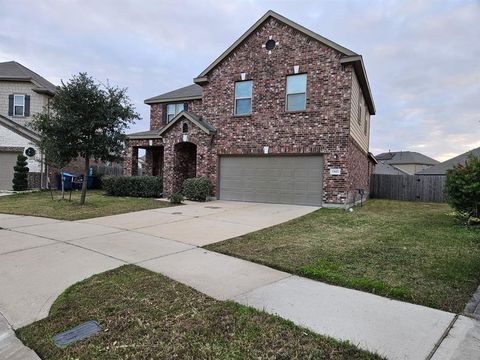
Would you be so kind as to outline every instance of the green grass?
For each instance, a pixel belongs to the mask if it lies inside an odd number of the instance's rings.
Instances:
[[[63,220],[78,220],[97,217],[170,206],[170,203],[149,198],[121,197],[116,197],[104,195],[102,191],[96,190],[88,190],[87,195],[86,203],[83,207],[79,205],[80,192],[76,191],[72,192],[72,200],[68,201],[69,197],[69,193],[65,193],[65,200],[61,200],[61,191],[54,191],[54,200],[52,200],[50,192],[46,191],[42,191],[4,196],[0,197],[0,213],[37,216],[53,218]]]
[[[278,317],[230,302],[217,301],[190,288],[160,275],[135,266],[129,265],[102,274],[96,275],[69,288],[54,303],[47,318],[17,330],[17,336],[28,346],[37,352],[42,359],[247,359],[380,359],[375,355],[358,349],[352,345],[315,334]],[[54,346],[52,338],[56,333],[64,331],[88,320],[97,320],[103,328],[101,332],[90,338],[61,349]]]
[[[363,208],[358,207],[351,213],[340,210],[323,209],[287,223],[243,236],[207,246],[211,250],[250,260],[293,273],[330,283],[454,312],[461,312],[480,282],[480,227],[465,227],[456,221],[449,206],[445,204],[438,204],[381,200],[370,200]]]

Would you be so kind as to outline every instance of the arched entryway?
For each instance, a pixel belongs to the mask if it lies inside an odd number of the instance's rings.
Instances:
[[[174,191],[176,192],[181,191],[184,180],[189,178],[196,177],[196,170],[197,146],[190,142],[184,142],[180,143],[177,143],[174,147],[175,156],[174,161]]]

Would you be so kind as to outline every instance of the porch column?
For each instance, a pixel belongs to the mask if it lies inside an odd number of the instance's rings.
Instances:
[[[168,197],[170,195],[174,192],[175,179],[174,166],[174,160],[175,154],[173,146],[169,144],[165,146],[164,150],[163,171],[162,170],[163,176],[163,183],[164,197]]]
[[[153,168],[154,150],[155,152],[154,148],[149,147],[151,148],[146,148],[145,158],[145,162],[143,175],[148,176],[152,176],[153,174]]]
[[[127,176],[136,176],[138,173],[138,147],[135,147],[131,146],[127,141],[126,154],[124,160],[124,174]]]

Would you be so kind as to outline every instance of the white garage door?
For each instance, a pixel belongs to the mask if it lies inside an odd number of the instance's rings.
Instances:
[[[14,172],[13,168],[16,164],[18,153],[10,152],[0,152],[0,190],[12,190],[12,181]]]
[[[323,172],[323,156],[269,156],[245,157],[221,156],[220,161],[220,199],[229,200],[309,205],[321,205],[323,186],[322,182]]]

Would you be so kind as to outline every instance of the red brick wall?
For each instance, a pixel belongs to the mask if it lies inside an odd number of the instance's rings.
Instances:
[[[197,176],[207,175],[213,184],[212,195],[216,195],[218,155],[263,153],[263,146],[269,146],[271,154],[286,154],[315,153],[324,154],[324,204],[343,204],[352,198],[352,189],[369,184],[363,173],[368,173],[368,160],[359,149],[351,144],[349,133],[350,108],[353,67],[340,64],[340,53],[273,19],[269,19],[253,33],[233,52],[208,74],[208,82],[204,85],[203,104],[197,100],[190,105],[188,110],[201,116],[218,129],[213,138],[190,123],[189,140],[197,145]],[[294,65],[299,66],[299,73],[307,73],[307,110],[299,112],[289,112],[285,111],[286,76],[294,73]],[[167,195],[174,187],[174,156],[173,146],[182,139],[181,121],[164,135],[165,151],[164,167],[165,191]],[[241,72],[246,73],[246,79],[253,79],[253,103],[252,114],[248,116],[234,116],[234,83],[241,79]],[[153,104],[151,128],[163,127],[162,107]],[[263,46],[270,36],[278,43],[270,55]],[[341,169],[341,175],[331,176],[329,170],[333,167]]]
[[[348,164],[349,170],[348,193],[348,203],[353,203],[360,200],[360,196],[357,189],[364,189],[365,192],[364,199],[369,196],[370,182],[370,161],[367,153],[364,152],[352,137],[350,137],[349,146],[349,159]]]
[[[160,103],[151,105],[150,110],[150,130],[154,130],[162,128],[165,124],[165,120],[164,113],[166,110],[167,103]],[[202,109],[202,100],[196,100],[182,101],[187,105],[187,110],[196,113],[200,113]]]
[[[204,86],[203,105],[203,117],[219,130],[215,140],[215,152],[219,154],[258,153],[262,151],[263,146],[270,146],[270,153],[325,153],[324,190],[324,203],[342,203],[346,200],[347,194],[345,186],[348,178],[348,143],[352,73],[352,67],[345,67],[340,64],[340,53],[271,18],[249,37],[227,58],[209,74],[209,82]],[[299,65],[299,73],[307,73],[307,111],[293,113],[285,111],[286,76],[294,73],[293,65]],[[234,116],[234,82],[241,79],[241,72],[246,72],[246,79],[253,79],[253,107],[251,116]],[[278,44],[270,55],[262,46],[271,36]],[[329,166],[341,167],[342,175],[333,177],[329,174]],[[333,159],[334,154],[338,155],[338,160]]]

